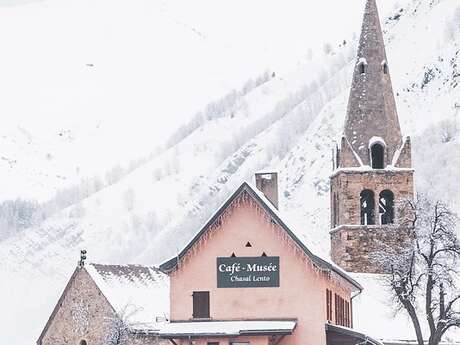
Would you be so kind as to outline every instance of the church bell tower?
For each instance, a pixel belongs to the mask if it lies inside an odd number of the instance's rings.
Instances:
[[[401,133],[396,106],[379,18],[376,0],[367,0],[366,5],[344,128],[343,135],[334,155],[334,171],[331,176],[331,254],[333,261],[347,271],[373,273],[383,273],[372,255],[386,246],[399,245],[408,241],[408,233],[398,226],[399,220],[395,207],[400,200],[414,197],[413,172],[411,158],[411,143],[409,137],[403,138]]]

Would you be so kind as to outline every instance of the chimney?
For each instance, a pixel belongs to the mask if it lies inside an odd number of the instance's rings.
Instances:
[[[257,189],[261,191],[265,196],[273,205],[277,210],[278,208],[278,174],[275,172],[261,172],[255,174],[256,185]]]

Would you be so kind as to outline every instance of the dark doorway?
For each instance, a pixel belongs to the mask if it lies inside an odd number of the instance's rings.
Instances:
[[[395,223],[394,222],[394,193],[389,190],[385,190],[380,193],[379,198],[379,211],[382,225],[391,224]]]
[[[193,295],[193,318],[210,318],[210,296],[209,291],[194,291],[192,297]]]
[[[374,197],[374,192],[366,189],[362,191],[360,195],[361,217],[361,225],[374,225],[375,223],[374,210],[375,206]]]
[[[379,144],[373,144],[371,148],[371,154],[372,168],[375,169],[383,169],[384,167],[384,149],[383,145]]]

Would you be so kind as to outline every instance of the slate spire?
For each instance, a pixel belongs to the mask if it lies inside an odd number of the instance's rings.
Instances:
[[[353,165],[371,165],[370,158],[370,144],[379,138],[383,139],[385,149],[386,165],[391,164],[396,151],[402,146],[402,138],[392,86],[379,17],[376,0],[366,0],[366,4],[357,58],[348,105],[344,131],[344,136],[346,140],[342,140],[342,152],[353,150],[360,159],[355,159]]]

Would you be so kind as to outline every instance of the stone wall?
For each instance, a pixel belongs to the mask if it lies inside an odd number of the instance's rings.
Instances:
[[[38,345],[80,345],[83,339],[87,345],[102,345],[107,344],[107,337],[111,332],[116,315],[115,312],[85,269],[78,268],[65,290],[63,295],[44,332],[42,338],[38,340]],[[159,342],[155,336],[137,335],[129,335],[120,341],[119,345],[149,345],[158,344]],[[162,341],[166,344],[168,341]]]
[[[380,225],[379,194],[384,190],[391,190],[394,195],[395,210],[394,223],[400,224],[400,216],[397,211],[399,202],[414,197],[413,176],[413,170],[369,170],[365,171],[353,170],[339,171],[331,177],[331,236],[331,256],[334,262],[344,269],[351,272],[384,273],[375,260],[370,257],[381,251],[384,246],[396,247],[400,245],[404,246],[409,244],[409,237],[408,232],[393,225]],[[361,207],[360,194],[365,188],[374,191],[374,199],[375,225],[361,225]]]
[[[384,247],[389,246],[395,249],[402,249],[410,245],[410,235],[408,229],[391,226],[341,226],[331,232],[331,257],[333,261],[348,272],[367,273],[388,273],[386,267],[382,266],[378,256],[384,255]]]
[[[338,198],[336,207],[331,207],[331,212],[336,212],[337,225],[361,225],[361,215],[360,194],[365,188],[374,191],[375,203],[375,214],[376,224],[379,225],[378,203],[379,205],[379,194],[384,190],[391,190],[394,194],[394,198],[395,204],[407,198],[413,198],[414,194],[413,175],[413,170],[368,170],[366,171],[345,170],[336,172],[331,178],[331,193],[336,193]],[[333,228],[334,226],[334,214],[331,214],[331,222]],[[398,223],[397,216],[394,223]]]

